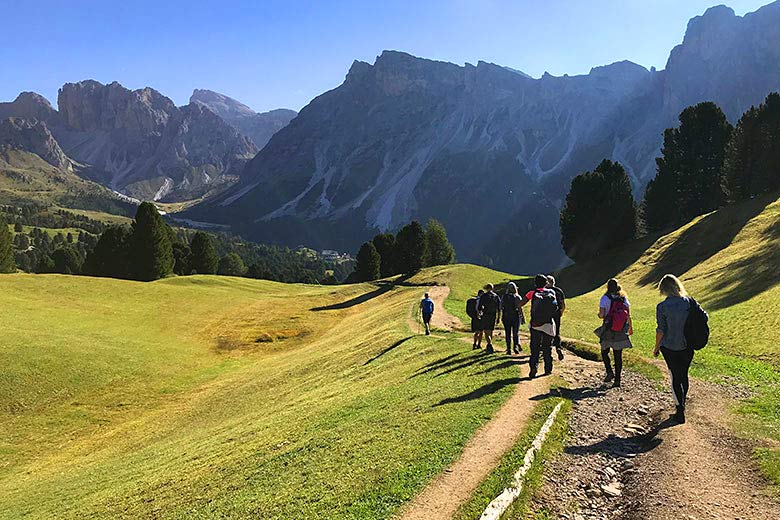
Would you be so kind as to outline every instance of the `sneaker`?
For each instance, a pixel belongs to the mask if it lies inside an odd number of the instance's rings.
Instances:
[[[472,350],[477,350],[481,348],[479,345],[475,344],[473,344]]]
[[[486,348],[486,352],[489,354],[495,353],[494,352],[494,350],[492,344],[488,344]]]
[[[557,349],[558,360],[561,361],[565,360],[564,359],[564,353],[562,349]]]
[[[515,346],[514,349],[514,353],[516,354],[520,354],[521,348],[519,346]]]
[[[613,388],[617,388],[621,387],[621,381],[619,378],[615,378],[615,379],[612,385]]]
[[[529,373],[529,379],[532,379],[536,377],[536,371],[535,369],[531,369]]]
[[[547,376],[551,374],[552,374],[552,369],[548,370],[546,370],[544,371],[544,375]]]
[[[426,331],[425,333],[426,337],[428,335],[430,335],[430,331]]]
[[[505,352],[505,355],[510,356],[512,355],[512,351],[509,349],[508,348]]]
[[[605,377],[604,380],[605,383],[607,383],[613,380],[614,379],[614,375],[612,372],[608,372]]]

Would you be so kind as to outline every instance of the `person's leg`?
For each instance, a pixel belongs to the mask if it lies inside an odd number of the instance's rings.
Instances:
[[[512,342],[512,323],[509,321],[505,321],[503,322],[505,334],[506,350],[506,354],[509,355],[511,354]]]
[[[618,387],[621,385],[621,376],[623,364],[622,356],[623,358],[623,353],[622,349],[615,349],[614,351],[615,378],[613,386]]]
[[[477,330],[474,334],[474,349],[480,349],[481,347],[483,333],[482,330]]]
[[[514,346],[514,352],[519,354],[520,350],[519,327],[520,325],[519,320],[514,321],[512,325],[512,339]]]
[[[679,380],[681,389],[682,401],[681,405],[684,409],[686,404],[689,387],[689,369],[695,352],[691,349],[687,349],[680,353],[680,363],[678,373]]]
[[[680,352],[672,351],[662,348],[661,352],[667,365],[670,375],[671,387],[676,407],[675,419],[680,422],[684,422],[684,411],[685,395],[682,382],[682,376],[679,369],[684,366],[684,362],[681,363]]]
[[[430,335],[430,325],[431,315],[429,314],[423,314],[423,320],[425,328],[425,333],[426,335]]]
[[[552,348],[554,337],[543,333],[541,333],[541,348],[544,360],[545,374],[549,374],[552,373],[553,367]]]
[[[530,336],[530,356],[529,363],[530,371],[529,376],[532,378],[536,376],[539,359],[542,332],[531,329]]]
[[[556,335],[553,343],[556,349],[559,361],[563,361],[564,357],[563,351],[561,345],[561,334],[560,330],[561,326],[561,319],[558,315],[554,320],[556,327]]]
[[[614,376],[610,360],[609,351],[609,347],[602,346],[601,353],[602,358],[605,368],[606,373],[604,381],[608,382],[613,380]]]

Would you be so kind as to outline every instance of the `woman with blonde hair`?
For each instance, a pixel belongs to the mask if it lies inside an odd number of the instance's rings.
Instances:
[[[501,306],[502,310],[501,315],[502,322],[505,330],[506,350],[506,355],[512,355],[513,352],[518,355],[521,349],[519,337],[519,327],[524,321],[521,305],[521,297],[519,296],[517,287],[514,282],[509,282],[502,300]]]
[[[630,303],[626,294],[616,279],[609,279],[605,294],[600,298],[598,317],[603,320],[603,325],[596,330],[600,340],[601,353],[606,372],[605,383],[613,381],[613,387],[620,387],[623,362],[622,357],[622,351],[633,346],[629,336],[633,334],[633,327],[630,312]],[[610,348],[613,352],[615,366],[613,371],[610,361]]]
[[[688,372],[694,355],[694,350],[688,346],[685,334],[685,324],[689,314],[690,304],[690,299],[681,281],[675,276],[667,273],[661,280],[658,286],[659,292],[665,299],[657,305],[656,312],[657,323],[656,342],[653,354],[657,357],[661,353],[670,373],[672,390],[676,406],[676,412],[672,417],[679,423],[685,423],[685,404],[689,386]]]

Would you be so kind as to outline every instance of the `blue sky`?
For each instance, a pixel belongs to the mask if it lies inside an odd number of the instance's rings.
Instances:
[[[0,0],[3,40],[0,44],[0,101],[12,100],[22,90],[34,90],[56,103],[57,89],[64,83],[90,78],[106,83],[115,80],[132,89],[150,86],[184,105],[193,88],[208,88],[229,95],[260,111],[281,107],[299,109],[315,96],[340,84],[354,59],[372,62],[383,49],[402,50],[418,56],[458,63],[488,61],[518,69],[537,77],[547,71],[554,75],[587,73],[591,67],[627,59],[645,66],[663,68],[671,48],[681,42],[688,19],[719,3],[715,0],[433,0],[368,2],[355,0],[159,1]],[[765,4],[768,0],[734,0],[727,2],[740,16]]]

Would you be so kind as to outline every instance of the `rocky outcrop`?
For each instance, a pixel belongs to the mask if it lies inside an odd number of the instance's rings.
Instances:
[[[190,99],[190,103],[198,103],[207,107],[240,132],[251,139],[258,149],[262,149],[274,134],[287,125],[297,114],[294,110],[278,109],[262,113],[257,113],[245,105],[231,98],[219,93],[208,90],[195,89]]]
[[[33,92],[21,92],[13,102],[0,102],[0,119],[15,117],[31,120],[44,121],[57,124],[59,120],[57,112],[43,96]]]
[[[714,8],[690,22],[684,42],[672,51],[666,70],[654,71],[626,61],[592,69],[588,75],[532,78],[523,73],[488,63],[462,66],[417,58],[404,53],[385,51],[374,63],[354,62],[342,85],[314,99],[290,124],[278,132],[248,165],[240,183],[221,196],[192,211],[199,220],[216,220],[261,240],[350,250],[378,231],[393,230],[411,219],[437,218],[445,224],[461,260],[490,264],[509,270],[552,269],[564,261],[558,237],[558,211],[572,178],[607,158],[621,162],[629,172],[638,197],[653,175],[664,129],[676,124],[677,114],[687,105],[710,99],[722,105],[732,120],[780,85],[780,1],[741,18],[725,7]]]
[[[62,170],[73,171],[73,164],[57,143],[46,124],[35,119],[8,118],[0,120],[0,148],[4,149],[9,148],[34,153],[53,166]]]

